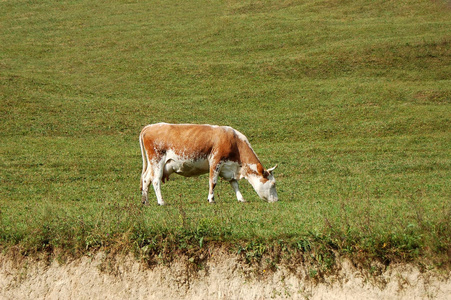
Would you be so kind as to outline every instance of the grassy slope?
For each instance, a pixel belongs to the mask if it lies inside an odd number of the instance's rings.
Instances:
[[[6,247],[17,245],[24,251],[61,248],[77,253],[103,246],[159,252],[168,240],[185,249],[204,245],[208,241],[224,241],[240,247],[250,256],[269,250],[271,243],[281,243],[305,252],[323,252],[330,256],[331,250],[386,261],[428,258],[438,265],[450,265],[451,119],[450,9],[439,1],[310,1],[190,1],[183,3],[168,1],[50,2],[8,1],[0,3],[0,125],[1,131],[0,242]],[[280,165],[277,174],[280,202],[274,205],[261,202],[246,182],[241,184],[247,204],[238,205],[227,183],[219,184],[217,206],[206,205],[207,178],[185,179],[176,177],[162,188],[169,206],[140,208],[138,188],[141,164],[137,135],[143,125],[158,121],[227,124],[247,134],[265,166]]]

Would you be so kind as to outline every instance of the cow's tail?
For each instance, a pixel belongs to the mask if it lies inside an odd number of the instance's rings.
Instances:
[[[141,151],[143,164],[141,177],[140,184],[140,190],[144,189],[143,188],[143,183],[144,173],[146,172],[147,166],[147,156],[145,148],[143,142],[143,132],[142,130],[139,136],[140,147]]]

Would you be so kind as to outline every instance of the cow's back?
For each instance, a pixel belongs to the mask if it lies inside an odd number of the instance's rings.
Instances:
[[[236,148],[236,135],[233,129],[229,127],[209,125],[185,124],[175,124],[160,123],[145,126],[141,133],[144,144],[147,150],[152,149],[163,152],[171,150],[180,155],[191,156],[207,156],[214,151],[224,152],[225,156]]]

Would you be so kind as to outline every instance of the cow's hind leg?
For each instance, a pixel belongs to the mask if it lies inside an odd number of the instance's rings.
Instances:
[[[161,183],[163,175],[163,170],[161,165],[165,163],[163,162],[165,161],[157,163],[152,163],[148,165],[146,170],[143,173],[141,178],[142,192],[142,202],[145,206],[149,204],[148,199],[148,188],[151,182],[152,183],[157,199],[158,205],[164,205],[165,203],[162,197],[161,190]]]
[[[161,205],[165,205],[165,201],[164,203],[161,192],[161,180],[159,178],[155,178],[152,182],[155,192],[157,199],[158,204]]]
[[[215,203],[214,198],[214,189],[217,183],[221,167],[221,163],[217,163],[215,164],[211,164],[210,168],[209,183],[209,190],[208,199],[209,203]]]
[[[234,179],[233,178],[230,182],[231,185],[236,195],[238,201],[241,202],[246,202],[244,198],[239,190],[239,188],[238,181]]]
[[[142,200],[142,204],[147,205],[149,204],[148,199],[148,188],[151,181],[151,175],[152,171],[150,167],[151,166],[147,166],[147,169],[142,173],[141,178],[141,182]]]
[[[140,186],[142,194],[142,204],[148,205],[148,188],[150,183],[151,173],[152,172],[151,167],[149,163],[149,159],[147,155],[147,152],[144,146],[143,140],[143,136],[142,131],[139,137],[139,139],[142,157],[143,162],[143,166],[141,175]]]
[[[165,205],[165,203],[162,197],[161,190],[161,184],[163,177],[164,166],[165,162],[165,158],[163,157],[159,162],[154,164],[153,172],[154,174],[152,181],[152,182],[157,199],[158,204],[161,205]]]

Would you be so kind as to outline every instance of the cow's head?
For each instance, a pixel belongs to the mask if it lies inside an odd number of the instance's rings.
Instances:
[[[278,201],[278,197],[276,189],[276,182],[273,174],[273,170],[277,167],[277,165],[274,167],[264,171],[262,176],[254,179],[250,182],[259,196],[261,198],[269,202],[274,202]]]

